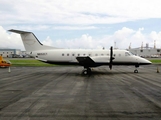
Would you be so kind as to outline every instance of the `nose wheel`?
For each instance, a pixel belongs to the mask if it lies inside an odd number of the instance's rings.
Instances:
[[[138,70],[136,69],[135,68],[134,73],[138,73]]]

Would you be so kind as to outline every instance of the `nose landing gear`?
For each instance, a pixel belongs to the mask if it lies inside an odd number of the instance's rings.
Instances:
[[[137,65],[135,65],[136,70],[135,68],[134,73],[138,73],[137,67],[138,69],[139,65],[138,63]]]

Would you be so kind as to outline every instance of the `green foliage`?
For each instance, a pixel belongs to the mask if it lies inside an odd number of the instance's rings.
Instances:
[[[161,59],[155,59],[157,60],[153,59],[155,60],[150,60],[151,62],[157,64],[161,64]]]

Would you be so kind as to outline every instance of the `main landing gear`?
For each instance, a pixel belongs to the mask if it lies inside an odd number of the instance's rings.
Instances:
[[[84,68],[84,70],[82,72],[83,75],[90,75],[91,73],[91,69],[89,68]]]

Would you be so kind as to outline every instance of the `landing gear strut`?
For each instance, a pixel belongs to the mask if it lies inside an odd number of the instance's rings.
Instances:
[[[82,74],[87,75],[91,74],[91,69],[89,68],[84,68],[84,71],[83,69]]]

